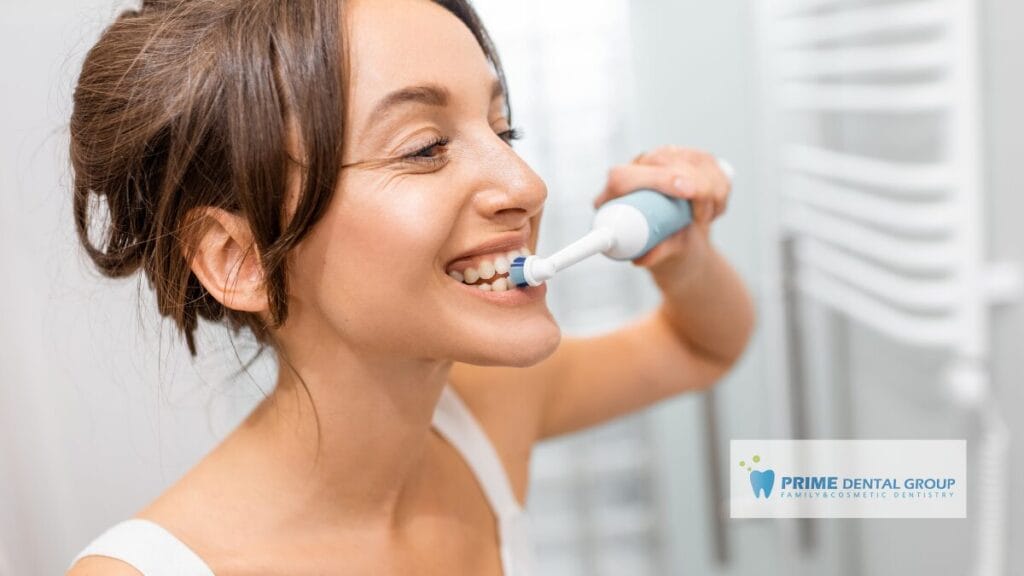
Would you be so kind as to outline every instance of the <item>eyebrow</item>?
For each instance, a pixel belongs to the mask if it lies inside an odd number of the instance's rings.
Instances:
[[[439,107],[447,106],[451,96],[450,92],[446,87],[435,84],[426,84],[415,86],[410,86],[393,91],[384,97],[377,103],[369,117],[368,126],[373,126],[386,117],[391,110],[401,105],[409,103],[418,103],[430,106]],[[499,80],[495,80],[492,85],[490,101],[504,95],[504,88]]]

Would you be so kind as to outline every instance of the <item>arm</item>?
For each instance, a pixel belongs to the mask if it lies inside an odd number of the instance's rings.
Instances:
[[[663,296],[661,305],[651,313],[616,331],[589,338],[564,338],[554,354],[530,368],[490,367],[457,364],[453,369],[453,379],[500,446],[510,446],[506,461],[518,465],[512,476],[524,485],[529,450],[536,441],[589,427],[645,407],[685,391],[705,389],[720,379],[739,358],[753,330],[754,310],[751,298],[736,272],[710,242],[710,223],[723,212],[731,186],[712,156],[668,146],[636,158],[633,163],[613,168],[606,188],[595,204],[643,187],[691,199],[695,221],[632,263],[648,268]]]
[[[649,269],[663,297],[660,307],[635,323],[608,334],[586,339],[566,339],[553,356],[532,369],[542,391],[538,439],[559,435],[604,422],[686,391],[705,389],[721,378],[740,357],[753,331],[754,305],[740,277],[710,242],[710,223],[724,212],[732,185],[709,154],[673,147],[664,147],[638,157],[633,163],[614,168],[609,175],[608,185],[594,205],[641,188],[653,188],[667,194],[690,199],[695,221],[632,263]]]
[[[699,274],[676,285],[666,284],[662,289],[665,298],[659,307],[638,321],[608,334],[584,339],[565,339],[556,352],[542,364],[530,369],[538,372],[530,377],[543,379],[544,397],[538,440],[583,429],[634,411],[687,391],[706,389],[721,378],[740,356],[750,336],[754,320],[753,304],[741,281],[726,260],[715,251]]]

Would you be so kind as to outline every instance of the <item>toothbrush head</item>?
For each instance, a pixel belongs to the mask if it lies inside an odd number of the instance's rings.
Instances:
[[[536,255],[518,256],[510,264],[509,279],[514,287],[521,288],[535,287],[539,286],[555,275],[557,271],[552,262]]]
[[[525,288],[530,286],[526,279],[524,271],[524,266],[528,257],[520,256],[514,259],[510,264],[509,273],[509,279],[516,288]]]

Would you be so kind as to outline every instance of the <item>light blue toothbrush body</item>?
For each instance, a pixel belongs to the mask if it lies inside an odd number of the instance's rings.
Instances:
[[[510,265],[509,279],[515,287],[538,286],[561,270],[599,252],[615,260],[631,260],[641,257],[667,238],[692,222],[692,213],[689,201],[681,198],[672,197],[650,189],[642,189],[605,202],[595,214],[592,230],[585,236],[546,258],[536,256],[518,257]],[[719,165],[731,180],[734,170],[724,161],[719,159]]]

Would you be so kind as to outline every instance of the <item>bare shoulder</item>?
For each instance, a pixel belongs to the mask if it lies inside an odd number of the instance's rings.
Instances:
[[[142,573],[123,561],[108,557],[100,556],[88,556],[81,559],[72,566],[65,576],[142,576]]]

